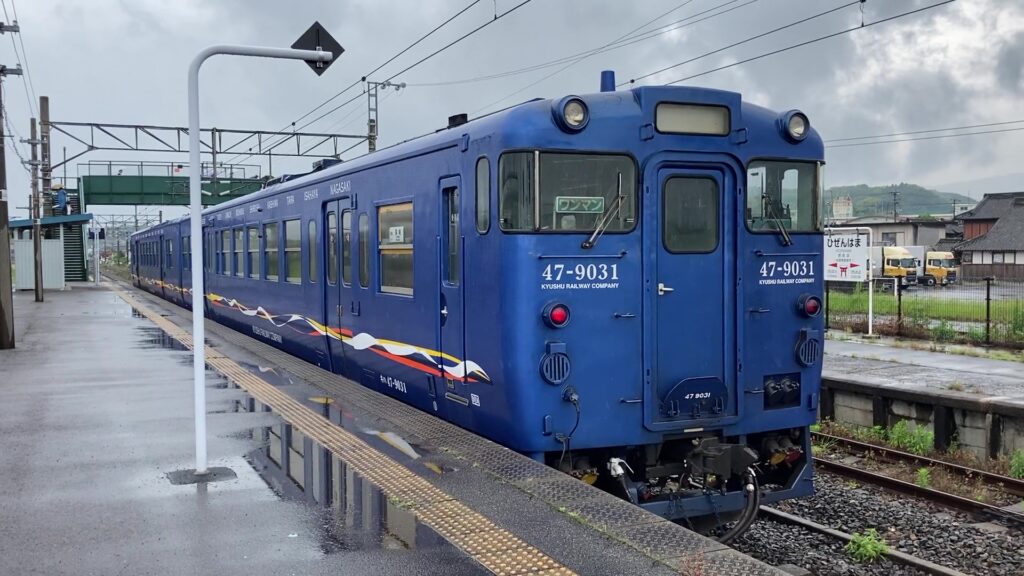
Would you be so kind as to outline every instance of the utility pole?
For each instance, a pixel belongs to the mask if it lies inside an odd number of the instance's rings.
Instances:
[[[50,127],[49,100],[47,96],[41,96],[39,100],[41,143],[41,163],[40,167],[41,177],[41,189],[44,194],[49,194],[52,188],[51,181],[51,168]]]
[[[381,82],[367,81],[368,111],[367,133],[368,151],[372,152],[376,151],[376,145],[378,133],[378,88],[393,88],[397,91],[406,87],[406,83]]]
[[[893,185],[892,190],[892,199],[893,217],[893,221],[895,224],[898,220],[898,202],[897,198],[899,194],[898,187],[897,185]]]
[[[40,141],[37,134],[37,120],[33,117],[30,122],[30,138],[22,141],[31,146],[31,157],[30,161],[32,198],[31,204],[33,223],[34,268],[35,302],[43,302],[42,237],[41,219],[42,206],[38,175],[39,159],[39,147]]]
[[[11,349],[15,347],[15,334],[13,320],[13,307],[10,240],[6,171],[6,158],[2,93],[0,88],[0,349]],[[0,64],[0,85],[6,75],[22,75],[21,67],[12,68]],[[0,33],[11,31],[17,31],[17,26],[6,26],[0,22]]]

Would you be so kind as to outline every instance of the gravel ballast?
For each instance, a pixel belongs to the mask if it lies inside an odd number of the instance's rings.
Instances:
[[[873,486],[863,485],[829,474],[818,472],[815,481],[817,493],[814,497],[777,504],[780,509],[847,533],[861,532],[874,527],[892,548],[968,574],[983,576],[1018,576],[1024,574],[1024,533],[1012,530],[994,535],[969,526],[975,521],[962,514],[923,501],[892,494]],[[918,575],[922,572],[883,560],[868,564],[859,564],[843,551],[845,544],[836,539],[762,517],[733,546],[740,551],[775,565],[788,563],[805,568],[817,576],[847,576]]]

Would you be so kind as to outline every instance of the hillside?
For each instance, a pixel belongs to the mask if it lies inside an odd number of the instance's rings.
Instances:
[[[895,186],[898,192],[899,214],[908,215],[946,214],[952,213],[954,200],[959,206],[968,205],[973,206],[977,201],[961,194],[942,192],[925,188],[914,184],[901,183]],[[839,186],[828,188],[825,194],[826,204],[836,197],[849,196],[853,201],[854,217],[892,215],[892,193],[894,186],[871,186],[861,184],[852,186]],[[963,211],[959,207],[956,212]]]

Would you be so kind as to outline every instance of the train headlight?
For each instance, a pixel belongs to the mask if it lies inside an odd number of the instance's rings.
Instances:
[[[583,100],[575,96],[569,96],[557,102],[552,110],[554,119],[556,123],[563,131],[570,132],[578,132],[585,128],[589,120],[589,111]]]
[[[784,114],[781,118],[781,126],[785,137],[794,142],[799,142],[806,138],[810,130],[810,124],[806,115],[796,110],[792,110]]]

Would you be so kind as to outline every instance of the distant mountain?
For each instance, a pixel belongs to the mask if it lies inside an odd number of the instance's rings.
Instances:
[[[996,176],[991,176],[950,183],[936,183],[936,188],[965,194],[980,199],[984,194],[1006,192],[1011,192],[1024,190],[1024,173],[1012,173]]]
[[[952,213],[954,200],[957,204],[957,213],[962,212],[964,204],[972,206],[978,202],[968,196],[928,189],[914,184],[902,183],[896,185],[884,186],[869,186],[864,184],[849,186],[839,186],[828,188],[824,195],[826,204],[835,198],[846,196],[852,198],[854,217],[873,216],[890,216],[893,212],[893,190],[897,190],[898,213],[902,215],[913,215],[948,214]]]

